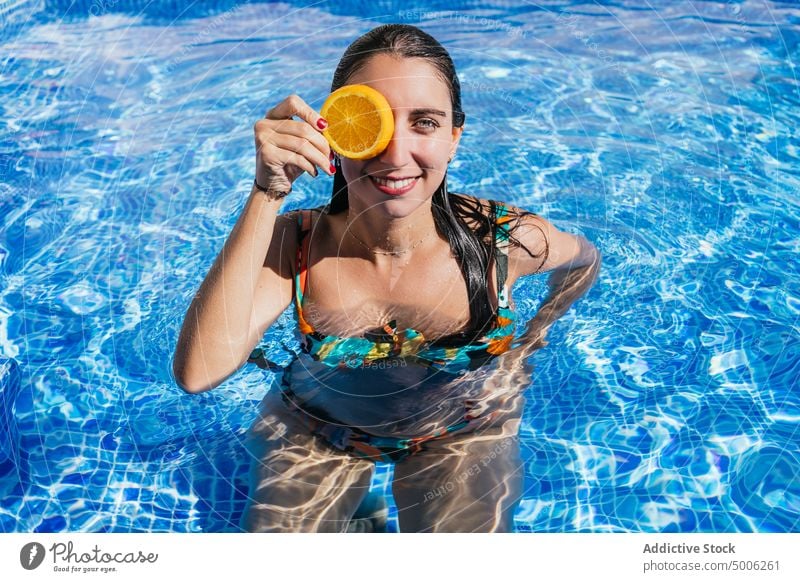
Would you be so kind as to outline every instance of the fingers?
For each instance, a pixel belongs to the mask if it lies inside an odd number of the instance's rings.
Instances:
[[[279,121],[290,120],[295,116],[301,118],[306,124],[290,124],[286,127],[292,128],[303,127],[302,137],[306,137],[315,144],[326,157],[330,154],[329,145],[321,133],[327,126],[327,122],[301,98],[295,94],[291,94],[274,108],[267,112],[265,119]]]
[[[303,157],[312,164],[321,168],[332,176],[330,160],[331,150],[327,141],[321,132],[327,125],[318,114],[298,96],[293,94],[268,111],[265,118],[255,123],[256,145],[269,143],[280,149],[299,154],[291,161],[316,177],[318,171],[312,166],[312,171],[307,170],[308,164],[301,162],[299,158]],[[273,154],[272,159],[286,159],[285,154]],[[294,116],[300,117],[303,121],[293,121]]]
[[[277,167],[283,167],[289,165],[295,166],[315,177],[319,174],[316,167],[310,160],[304,149],[316,151],[316,149],[305,141],[300,145],[288,145],[284,143],[282,147],[279,139],[277,142],[265,144],[260,152],[262,159],[268,166]]]
[[[291,94],[273,108],[267,112],[265,118],[278,120],[283,119],[290,119],[295,116],[302,118],[310,125],[317,127],[317,122],[320,117],[302,98],[295,94]]]
[[[311,144],[317,151],[320,154],[312,161],[319,166],[327,169],[331,148],[324,136],[319,132],[303,121],[284,120],[280,121],[271,121],[276,132],[283,136],[290,137],[299,141],[305,141]],[[317,158],[322,162],[316,162]]]

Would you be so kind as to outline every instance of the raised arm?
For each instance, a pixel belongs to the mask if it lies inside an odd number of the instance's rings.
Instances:
[[[188,393],[199,393],[216,387],[239,368],[268,326],[272,324],[291,302],[292,287],[291,270],[287,258],[290,251],[292,231],[284,217],[277,214],[281,201],[268,200],[261,191],[253,189],[242,213],[191,303],[184,320],[173,360],[173,371],[178,385]]]
[[[243,364],[265,331],[292,302],[292,263],[296,250],[296,224],[294,215],[277,215],[283,200],[271,192],[289,190],[293,181],[304,171],[317,176],[316,164],[329,174],[333,173],[329,160],[330,147],[320,132],[326,125],[317,125],[321,117],[296,95],[292,95],[268,112],[266,118],[258,121],[254,128],[256,148],[256,181],[266,192],[253,187],[244,209],[191,304],[185,317],[173,359],[173,372],[178,385],[191,394],[212,389],[220,384]],[[301,117],[303,121],[292,121],[293,116]]]

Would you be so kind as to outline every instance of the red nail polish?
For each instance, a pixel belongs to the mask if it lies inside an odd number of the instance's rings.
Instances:
[[[332,163],[330,166],[330,171],[335,174],[336,173],[336,169],[334,165]]]
[[[319,118],[317,122],[317,126],[320,130],[324,130],[328,126],[328,122],[323,118]]]

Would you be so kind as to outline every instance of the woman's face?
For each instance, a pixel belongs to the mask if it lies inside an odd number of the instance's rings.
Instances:
[[[397,58],[382,53],[370,58],[365,65],[348,79],[347,83],[368,85],[384,95],[392,108],[395,127],[393,136],[388,146],[381,154],[366,160],[341,159],[341,169],[347,182],[351,206],[355,202],[360,211],[376,209],[394,217],[407,216],[430,199],[444,178],[449,158],[455,153],[463,128],[454,128],[452,124],[452,105],[448,85],[441,80],[435,67],[422,58]],[[414,179],[411,188],[404,192],[403,181],[378,183],[376,177]]]

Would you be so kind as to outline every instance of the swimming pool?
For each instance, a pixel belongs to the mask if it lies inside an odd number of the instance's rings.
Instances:
[[[553,329],[546,348],[538,352],[522,430],[527,488],[515,519],[518,532],[800,531],[799,337],[800,141],[798,137],[800,10],[782,2],[537,2],[521,8],[506,2],[430,2],[409,10],[402,2],[169,3],[96,0],[81,2],[0,2],[1,36],[0,199],[0,532],[236,531],[246,495],[245,432],[270,381],[270,373],[249,366],[209,394],[188,397],[171,381],[170,360],[185,309],[236,219],[252,183],[252,124],[274,104],[293,91],[318,109],[327,94],[333,69],[349,41],[381,22],[407,22],[429,31],[447,46],[459,70],[468,124],[450,174],[452,189],[507,201],[542,214],[566,230],[585,235],[603,251],[604,267],[597,285]],[[284,209],[315,206],[329,198],[330,180],[301,177]],[[532,315],[545,288],[542,276],[520,280],[512,292],[523,322]],[[294,315],[290,308],[264,338],[263,347],[280,359],[280,341],[293,341]],[[392,466],[381,465],[372,487],[387,492]]]

